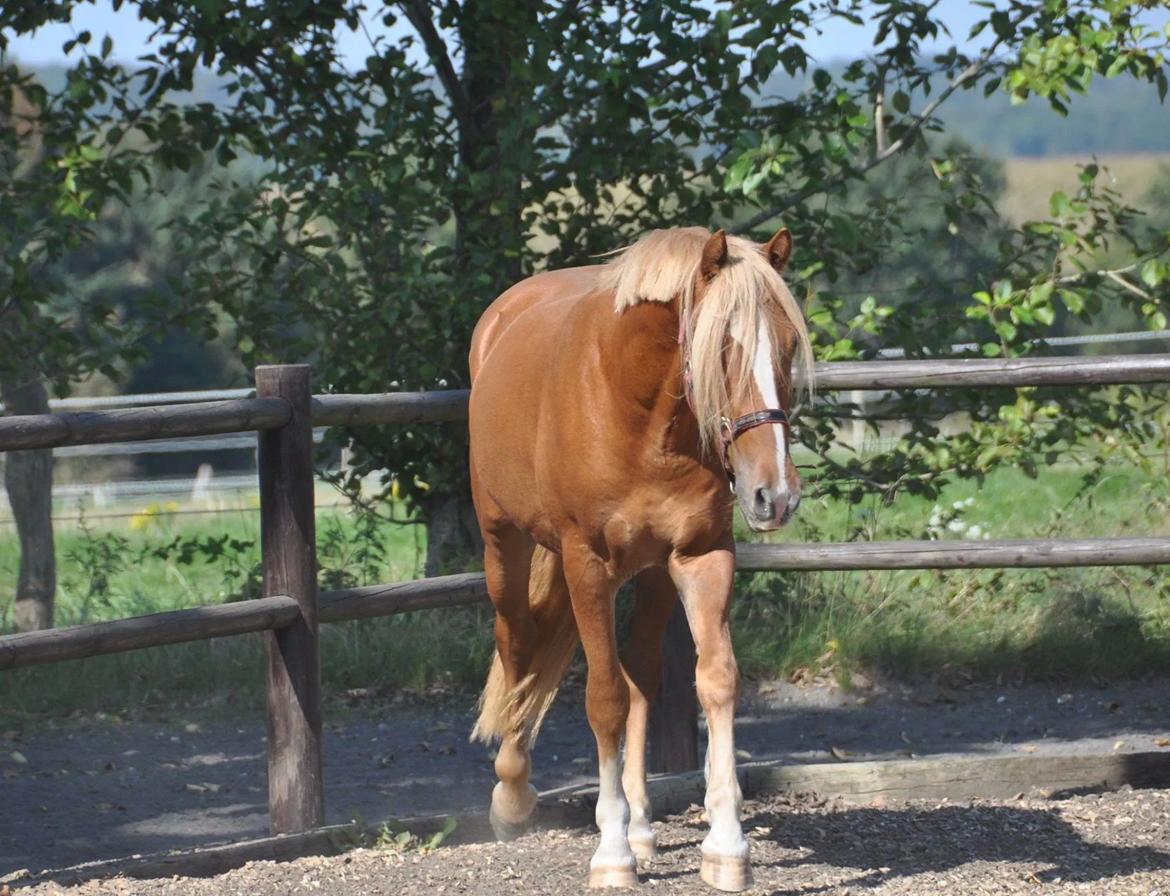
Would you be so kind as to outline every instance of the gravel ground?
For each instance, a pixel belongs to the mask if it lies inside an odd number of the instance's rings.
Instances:
[[[745,807],[746,828],[752,841],[756,893],[903,896],[1024,893],[1163,896],[1170,893],[1170,791],[1125,791],[1056,801],[964,802],[960,804],[914,802],[862,807],[828,804],[810,796],[749,802]],[[586,830],[535,833],[510,844],[481,844],[402,853],[364,848],[334,858],[306,858],[284,863],[256,862],[213,878],[139,881],[120,879],[63,887],[53,883],[13,890],[21,896],[139,896],[328,893],[338,896],[391,896],[423,888],[433,894],[559,894],[582,891],[594,837]],[[640,869],[642,891],[666,894],[712,894],[698,878],[698,846],[705,830],[697,806],[688,813],[657,823],[662,853]]]
[[[0,880],[21,868],[34,872],[80,863],[257,837],[267,834],[264,727],[260,718],[250,722],[89,723],[50,730],[0,730]],[[814,762],[913,755],[1108,752],[1169,749],[1168,679],[1099,687],[973,687],[955,690],[930,686],[875,685],[847,695],[828,684],[769,683],[755,687],[737,717],[737,742],[748,758]],[[486,748],[467,742],[473,697],[434,706],[357,706],[345,719],[327,723],[324,748],[327,821],[333,823],[485,808],[494,779]],[[541,789],[591,782],[595,764],[579,693],[569,692],[557,701],[536,749],[534,783]],[[909,817],[844,813],[830,816],[859,838],[873,838],[866,821]],[[786,824],[780,860],[789,871],[800,864],[792,850],[810,843],[789,838]],[[969,816],[976,821],[1022,817],[1015,807],[1005,816],[989,809]],[[954,809],[926,816],[943,823]],[[383,855],[360,858],[361,862],[388,862]],[[879,875],[863,884],[868,888],[886,879]]]

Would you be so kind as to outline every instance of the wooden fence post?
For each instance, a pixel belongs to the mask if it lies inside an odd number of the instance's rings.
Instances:
[[[261,537],[264,596],[287,595],[297,601],[301,614],[288,626],[266,633],[267,662],[268,772],[270,824],[273,834],[299,832],[324,824],[322,765],[322,725],[315,541],[310,366],[300,364],[257,367],[255,373],[257,397],[284,399],[291,408],[292,416],[286,426],[258,433],[258,458],[261,504]]]
[[[684,772],[698,769],[698,710],[695,686],[696,653],[683,606],[679,600],[668,623],[663,639],[663,661],[659,692],[651,708],[649,724],[649,772]]]

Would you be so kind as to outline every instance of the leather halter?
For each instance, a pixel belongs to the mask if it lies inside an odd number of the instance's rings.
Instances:
[[[781,409],[763,409],[740,416],[732,420],[726,417],[721,417],[720,457],[732,491],[735,489],[735,474],[729,460],[729,452],[735,440],[745,432],[756,427],[767,424],[789,427],[790,423],[787,413]],[[787,441],[789,433],[786,429],[782,436]]]
[[[786,427],[782,436],[787,442],[791,425],[788,415],[783,409],[768,408],[748,413],[732,419],[721,415],[720,461],[728,478],[730,488],[734,493],[736,478],[729,459],[729,452],[736,439],[745,432],[762,425],[780,425]],[[692,399],[693,379],[686,325],[690,309],[683,307],[679,316],[679,328],[677,341],[682,351],[684,391],[688,405],[694,414],[694,407]]]

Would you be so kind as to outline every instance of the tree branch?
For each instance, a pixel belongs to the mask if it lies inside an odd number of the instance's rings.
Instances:
[[[1053,278],[1052,283],[1063,285],[1079,283],[1091,277],[1102,277],[1112,280],[1124,289],[1138,296],[1147,301],[1155,301],[1154,296],[1139,287],[1123,275],[1136,270],[1147,259],[1144,257],[1124,267],[1113,269],[1107,269],[1087,270],[1074,274]]]
[[[900,138],[883,149],[879,147],[877,152],[858,167],[841,173],[827,181],[812,183],[785,198],[773,208],[764,210],[733,228],[733,233],[742,234],[777,216],[788,209],[816,194],[826,192],[852,178],[865,174],[906,149],[921,131],[923,126],[946,100],[969,81],[976,77],[987,68],[1001,40],[997,40],[983,51],[978,58],[952,79],[939,95],[920,112],[912,118],[910,126]]]
[[[401,0],[401,5],[407,17],[423,41],[425,48],[451,103],[454,116],[465,136],[469,135],[475,131],[474,118],[471,113],[470,104],[443,40],[436,29],[425,0]]]

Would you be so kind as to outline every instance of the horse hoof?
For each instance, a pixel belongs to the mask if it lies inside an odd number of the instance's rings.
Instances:
[[[590,869],[588,884],[590,888],[625,887],[634,887],[638,885],[638,879],[634,868],[621,866],[611,866],[609,867],[596,867]]]
[[[518,822],[512,822],[501,819],[492,810],[489,814],[489,820],[496,839],[500,842],[510,842],[527,833],[531,826],[528,819]]]
[[[649,837],[631,837],[628,841],[632,852],[638,860],[643,861],[654,859],[657,855],[656,838],[652,833]]]
[[[494,789],[489,816],[489,821],[497,839],[502,842],[507,842],[515,839],[530,830],[537,799],[537,794],[534,788],[529,784],[520,800],[516,800],[503,785],[498,783]]]
[[[747,857],[722,856],[703,853],[700,874],[702,880],[710,886],[721,891],[734,892],[741,891],[751,886],[753,881],[750,863]]]

